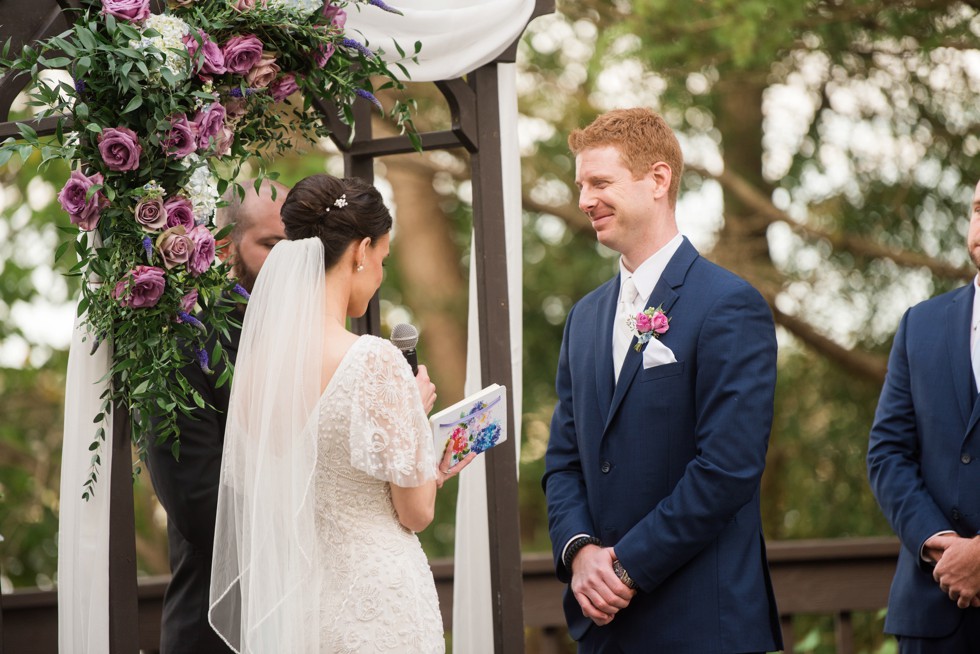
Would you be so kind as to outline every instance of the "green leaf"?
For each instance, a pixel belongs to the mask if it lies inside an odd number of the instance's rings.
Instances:
[[[16,126],[22,137],[29,142],[33,143],[37,143],[37,134],[35,130],[29,125],[25,123],[21,123],[17,122]]]
[[[121,113],[125,114],[130,112],[140,107],[143,103],[143,99],[141,96],[137,95],[130,100],[125,107]]]
[[[38,60],[44,67],[58,69],[67,67],[71,62],[70,58],[62,56],[63,57],[56,57],[48,59],[41,57]]]

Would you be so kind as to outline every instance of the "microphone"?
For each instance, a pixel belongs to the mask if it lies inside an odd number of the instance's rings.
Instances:
[[[419,333],[416,327],[410,324],[402,323],[397,325],[392,329],[390,340],[403,354],[411,367],[413,375],[417,375],[418,371],[418,362],[416,350],[416,346],[419,338]]]

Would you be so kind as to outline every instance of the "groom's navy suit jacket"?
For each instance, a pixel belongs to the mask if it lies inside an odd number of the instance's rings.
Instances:
[[[970,339],[974,294],[972,284],[913,306],[906,312],[895,335],[886,377],[869,440],[868,465],[872,490],[903,545],[892,585],[885,628],[888,633],[915,637],[936,638],[951,634],[967,611],[959,610],[933,579],[931,567],[920,558],[921,545],[931,536],[946,529],[970,538],[980,532],[980,403],[971,365]]]
[[[548,501],[549,525],[559,579],[569,582],[571,573],[561,562],[562,549],[572,536],[583,533],[599,537],[605,546],[612,546],[624,567],[637,584],[639,592],[608,626],[597,627],[585,617],[569,589],[565,594],[565,611],[571,635],[579,641],[593,628],[588,640],[602,644],[591,651],[696,654],[773,651],[781,648],[780,625],[770,582],[761,524],[759,490],[771,427],[776,370],[776,344],[772,315],[765,301],[748,283],[699,256],[686,238],[667,266],[648,301],[648,307],[661,306],[670,320],[669,329],[659,340],[675,354],[676,362],[643,369],[641,353],[629,348],[618,383],[614,381],[611,345],[620,282],[618,276],[583,298],[568,314],[556,380],[558,401],[553,418],[543,483]]]

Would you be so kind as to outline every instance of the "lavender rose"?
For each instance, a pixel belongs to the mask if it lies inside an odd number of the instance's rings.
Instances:
[[[343,29],[345,25],[347,16],[345,10],[330,3],[326,3],[323,8],[322,14],[331,24],[339,29]]]
[[[289,96],[296,92],[299,88],[294,73],[287,73],[274,81],[270,87],[270,91],[275,102],[281,102]]]
[[[177,114],[171,117],[171,127],[161,144],[167,157],[182,158],[196,151],[197,147],[197,141],[191,124],[185,114]]]
[[[86,200],[88,189],[95,185],[102,185],[104,181],[102,174],[97,173],[89,177],[78,171],[72,171],[71,175],[63,188],[58,195],[58,199],[62,207],[69,215],[70,221],[84,231],[93,231],[98,223],[102,209],[108,206],[108,201],[100,190]]]
[[[235,136],[235,132],[225,125],[219,134],[215,138],[214,154],[217,156],[224,156],[230,153],[232,145],[234,141]]]
[[[246,79],[249,85],[254,88],[266,88],[276,77],[280,71],[280,67],[275,62],[275,55],[272,53],[264,52],[261,57],[260,61],[247,73]]]
[[[186,313],[190,313],[198,302],[198,291],[195,289],[184,295],[180,302],[181,310]]]
[[[136,220],[146,231],[153,231],[163,229],[166,227],[168,215],[162,199],[158,198],[146,198],[138,203],[134,211]]]
[[[149,0],[102,0],[102,15],[107,14],[126,21],[141,21],[147,18],[150,14]]]
[[[328,43],[316,49],[315,60],[316,65],[320,68],[324,67],[333,55],[336,49],[333,43]]]
[[[110,170],[117,171],[123,171],[136,170],[139,166],[139,161],[142,151],[137,135],[130,129],[123,127],[105,129],[98,137],[98,148],[105,163]]]
[[[165,286],[165,271],[158,267],[141,265],[130,270],[116,285],[112,293],[113,298],[117,300],[121,306],[136,308],[146,308],[155,306],[163,294]]]
[[[215,256],[215,241],[213,236],[209,230],[203,225],[198,225],[189,231],[187,235],[193,243],[194,249],[187,263],[187,268],[191,275],[196,277],[205,272],[210,268]]]
[[[231,38],[221,46],[227,72],[245,75],[260,61],[263,53],[263,44],[255,35],[239,35]]]
[[[193,242],[185,235],[187,230],[183,226],[179,225],[166,230],[156,238],[156,247],[163,260],[165,268],[169,270],[179,265],[187,262],[193,249]]]
[[[224,106],[226,111],[226,121],[236,122],[237,121],[248,113],[248,105],[244,99],[232,99],[225,102]]]
[[[220,103],[214,102],[204,108],[196,114],[193,120],[193,124],[197,135],[197,143],[199,148],[203,149],[207,147],[210,139],[219,135],[223,129],[226,115],[226,111]]]
[[[191,34],[184,36],[184,43],[193,62],[197,65],[198,50],[201,49],[203,53],[199,64],[198,75],[203,78],[209,79],[211,75],[226,73],[226,68],[224,55],[217,43],[213,41],[207,33],[199,29],[198,34],[200,41]]]
[[[168,228],[179,226],[183,226],[186,230],[191,230],[195,225],[195,218],[192,203],[186,198],[179,196],[173,196],[165,201],[163,206],[167,213],[166,226]]]

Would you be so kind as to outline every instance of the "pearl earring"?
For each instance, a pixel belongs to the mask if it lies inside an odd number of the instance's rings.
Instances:
[[[356,272],[360,272],[364,270],[364,266],[361,264],[362,265],[358,265],[356,269]]]

